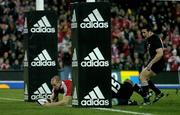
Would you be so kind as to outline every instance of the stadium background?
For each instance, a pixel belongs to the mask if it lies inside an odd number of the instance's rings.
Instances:
[[[112,41],[111,48],[112,54],[111,56],[112,70],[118,72],[121,77],[119,78],[124,79],[130,77],[136,81],[138,76],[138,72],[147,64],[148,56],[144,48],[146,45],[145,41],[142,37],[139,28],[143,25],[147,23],[151,23],[154,31],[162,38],[165,48],[165,52],[164,58],[166,61],[166,66],[163,71],[171,71],[175,72],[180,70],[180,31],[179,27],[180,21],[180,4],[176,1],[170,2],[166,1],[162,1],[148,0],[149,1],[136,0],[132,2],[129,0],[118,1],[116,0],[111,0],[111,12],[112,34]],[[14,71],[17,73],[23,70],[24,49],[23,42],[23,34],[22,34],[24,22],[25,12],[35,10],[35,0],[1,0],[0,3],[0,71],[3,72]],[[58,14],[58,58],[60,74],[62,79],[66,79],[70,78],[71,64],[71,59],[72,55],[71,50],[72,43],[71,42],[71,30],[70,25],[71,21],[70,12],[70,6],[71,0],[45,0],[45,10],[55,10]],[[131,74],[121,74],[123,70],[135,70],[135,73]]]
[[[131,70],[138,70],[142,69],[140,65],[145,63],[146,60],[142,60],[137,54],[141,54],[139,52],[134,54],[135,50],[138,47],[143,45],[137,45],[144,39],[136,39],[141,37],[137,27],[132,25],[137,25],[139,22],[144,23],[147,21],[144,17],[148,12],[154,14],[156,21],[153,21],[155,26],[162,27],[164,28],[158,32],[166,34],[158,34],[161,35],[166,35],[163,37],[163,41],[167,48],[165,58],[167,59],[166,63],[166,67],[165,71],[169,73],[173,72],[177,73],[179,66],[179,39],[180,3],[176,1],[171,2],[167,2],[163,1],[162,2],[156,1],[146,0],[148,1],[140,0],[123,0],[123,2],[116,0],[111,0],[112,8],[111,10],[112,14],[112,22],[119,27],[113,26],[112,31],[112,52],[116,53],[112,54],[112,66],[112,70],[128,70],[128,68],[132,67]],[[75,108],[62,107],[44,108],[39,106],[35,103],[28,103],[24,102],[23,97],[23,90],[11,89],[0,89],[0,111],[1,115],[19,115],[19,113],[26,115],[31,115],[33,114],[38,115],[61,114],[82,115],[86,114],[90,115],[94,114],[99,115],[105,114],[103,115],[123,115],[127,114],[152,115],[179,115],[180,112],[179,107],[180,106],[179,93],[172,90],[163,90],[164,93],[170,95],[163,98],[158,103],[148,106],[118,106],[111,108],[113,109],[102,110]],[[16,76],[22,76],[23,67],[22,63],[24,54],[23,43],[23,37],[22,33],[24,21],[24,12],[26,11],[35,10],[35,0],[0,0],[0,61],[1,68],[0,71],[0,80],[20,80],[22,79]],[[45,10],[52,9],[57,11],[59,15],[59,31],[58,35],[59,41],[59,69],[63,71],[66,68],[62,65],[67,65],[67,71],[70,71],[68,58],[64,58],[68,50],[71,46],[70,30],[70,26],[69,22],[70,18],[69,7],[67,7],[71,1],[59,0],[45,0]],[[142,102],[141,98],[133,94],[132,98],[137,100],[138,102]],[[159,17],[164,18],[166,23],[162,23],[157,17],[159,13]],[[176,54],[172,52],[177,52],[176,57],[171,55]],[[130,38],[134,38],[134,41],[132,42]],[[164,26],[160,26],[160,23],[165,25]],[[174,77],[171,73],[170,77]],[[71,57],[71,54],[66,57]],[[171,59],[168,62],[168,58]],[[143,51],[141,50],[136,50],[137,51]],[[144,13],[141,11],[146,11]],[[131,49],[129,51],[126,49]],[[165,72],[165,77],[167,74]],[[151,12],[155,12],[155,14]]]

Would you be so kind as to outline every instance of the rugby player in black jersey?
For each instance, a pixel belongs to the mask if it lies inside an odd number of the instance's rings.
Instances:
[[[164,95],[153,83],[150,79],[151,77],[155,76],[162,71],[165,66],[165,63],[163,59],[163,51],[164,47],[162,41],[151,29],[151,25],[148,25],[148,24],[141,27],[141,31],[142,35],[147,41],[147,49],[149,53],[150,57],[150,58],[147,65],[145,67],[141,72],[140,75],[140,79],[143,92],[147,95],[148,95],[148,91],[150,87],[155,93],[155,98],[153,102],[155,102],[159,100],[160,98],[164,96]],[[144,97],[144,104],[150,104],[150,99],[149,101],[148,97]]]
[[[121,83],[112,77],[111,79],[111,83],[112,99],[112,105],[138,105],[138,103],[136,101],[130,100],[131,96],[132,96],[134,91],[143,97],[146,96],[143,92],[141,88],[142,87],[140,87],[136,84],[134,84],[131,80],[127,79],[122,83]]]

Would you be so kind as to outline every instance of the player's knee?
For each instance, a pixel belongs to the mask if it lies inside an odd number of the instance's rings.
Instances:
[[[147,86],[148,85],[148,81],[146,80],[142,81],[141,82],[141,86]]]
[[[142,83],[143,83],[147,81],[148,80],[144,77],[140,77],[141,84]]]
[[[140,78],[141,81],[144,81],[146,78],[146,74],[142,73],[141,73],[139,78]]]
[[[145,70],[141,72],[140,76],[140,80],[143,81],[149,79],[149,72],[148,72]]]

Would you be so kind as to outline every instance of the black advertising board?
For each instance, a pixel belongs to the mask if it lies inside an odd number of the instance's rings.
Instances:
[[[25,58],[26,63],[24,69],[25,90],[25,101],[34,101],[40,98],[49,98],[51,95],[51,91],[50,80],[53,76],[58,74],[57,51],[57,15],[52,11],[33,11],[27,13],[26,21],[27,21],[25,29],[26,38],[25,55],[26,60]]]
[[[110,11],[110,7],[109,3],[103,2],[85,3],[76,3],[72,4],[71,13],[72,18],[71,22],[73,46],[73,52],[72,65],[73,69],[72,73],[73,85],[74,87],[72,104],[73,106],[86,107],[111,107],[111,50],[111,34]]]

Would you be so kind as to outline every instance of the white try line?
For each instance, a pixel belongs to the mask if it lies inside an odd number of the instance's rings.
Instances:
[[[92,108],[98,110],[109,111],[123,113],[131,114],[138,115],[153,115],[155,114],[147,113],[135,112],[131,111],[121,110],[117,109],[103,108]]]
[[[21,99],[9,98],[0,97],[0,100],[4,100],[13,101],[25,101]]]

